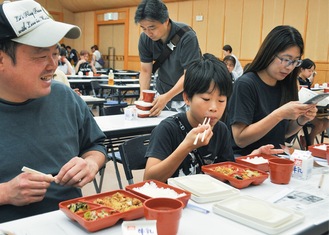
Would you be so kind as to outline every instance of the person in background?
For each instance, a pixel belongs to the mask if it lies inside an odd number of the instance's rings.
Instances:
[[[74,39],[78,38],[82,31],[76,26],[54,21],[47,11],[37,2],[31,0],[10,2],[6,1],[0,5],[0,128],[0,173],[0,223],[47,212],[57,210],[59,202],[82,196],[81,187],[92,181],[99,170],[105,164],[106,154],[106,149],[103,144],[105,137],[92,116],[86,103],[71,89],[59,82],[52,79],[58,64],[58,57],[57,42],[63,37]],[[46,174],[42,175],[34,173],[21,172],[23,165]],[[20,15],[26,16],[17,22],[16,16]],[[49,29],[55,30],[57,34],[49,34]],[[24,31],[24,25],[30,25],[29,29]],[[31,11],[35,14],[25,14]]]
[[[92,52],[92,57],[91,64],[97,69],[102,69],[103,67],[103,66],[100,62],[100,61],[102,57],[102,56],[99,50],[97,45],[93,45],[91,48]]]
[[[71,88],[71,86],[68,79],[66,75],[59,67],[60,66],[58,66],[55,71],[54,74],[53,79],[57,81],[61,82],[67,86]],[[80,96],[83,95],[80,92],[79,88],[74,88],[73,90]],[[58,43],[57,45],[57,52],[59,55],[59,51],[63,49],[63,47],[62,49]]]
[[[148,157],[144,175],[144,180],[153,179],[165,182],[171,177],[176,177],[201,173],[201,167],[204,165],[227,161],[235,161],[231,144],[229,131],[224,123],[220,121],[221,117],[224,113],[227,101],[232,92],[232,83],[231,78],[225,64],[210,54],[204,54],[203,58],[199,61],[193,63],[187,68],[185,76],[183,97],[190,110],[186,112],[179,113],[162,121],[152,132],[149,145],[145,157]],[[270,154],[283,153],[282,149],[273,149],[273,145],[266,145],[252,152],[252,154],[258,154],[263,153]],[[201,125],[205,119],[210,119],[205,124]]]
[[[58,69],[59,69],[66,75],[73,75],[75,74],[75,70],[72,67],[70,63],[67,58],[67,53],[66,49],[62,48],[60,48],[60,50],[58,62]]]
[[[86,50],[82,50],[80,53],[80,59],[75,67],[75,71],[77,75],[80,71],[84,73],[82,74],[85,75],[91,71],[92,72],[95,74],[98,72],[93,64],[94,63],[89,63],[89,52]]]
[[[141,64],[141,69],[139,77],[140,85],[140,91],[150,89],[153,62],[160,56],[163,50],[171,40],[171,38],[183,27],[187,24],[175,22],[170,19],[167,7],[161,0],[143,0],[138,6],[135,15],[135,23],[140,25],[143,31],[140,36],[138,47]],[[200,52],[198,40],[196,34],[193,30],[189,30],[182,36],[172,52],[166,60],[161,65],[157,71],[156,85],[156,89],[159,95],[154,100],[152,109],[150,111],[150,116],[158,116],[164,108],[180,111],[185,111],[185,104],[182,97],[183,85],[186,67],[191,63],[200,60]],[[140,92],[141,95],[139,99],[142,100],[142,92]]]
[[[284,144],[285,140],[297,133],[306,123],[314,119],[318,108],[313,104],[303,104],[298,101],[298,97],[297,78],[302,55],[304,50],[304,43],[301,35],[294,27],[281,25],[272,29],[263,42],[253,61],[240,79],[236,80],[234,84],[233,93],[228,106],[228,125],[231,130],[235,154],[240,155],[248,154],[252,150],[269,143],[273,144],[276,148],[280,148],[280,144]]]
[[[299,85],[306,86],[307,86],[308,89],[310,89],[313,81],[314,74],[316,73],[315,70],[316,66],[314,62],[311,60],[307,58],[303,60],[301,65],[300,66],[300,72],[298,77]]]
[[[232,80],[232,82],[234,82],[234,78],[235,79],[232,72],[233,72],[234,68],[236,64],[236,61],[234,57],[230,55],[228,55],[224,57],[223,62],[225,63],[228,70],[231,76]]]
[[[74,49],[70,48],[72,47],[68,45],[67,47],[66,45],[66,48],[68,56],[67,58],[72,65],[76,66],[77,63],[79,59],[78,54],[78,52]]]
[[[299,85],[307,85],[308,89],[310,89],[313,81],[316,66],[314,62],[308,58],[304,59],[300,67],[301,67],[298,79],[299,83]],[[313,145],[315,140],[316,136],[320,134],[324,131],[329,128],[329,121],[327,117],[321,118],[316,117],[311,121],[310,122],[312,125],[311,131],[309,135],[310,139],[310,144]],[[305,148],[308,147],[304,145],[306,145],[305,137],[301,136],[301,143]]]
[[[238,79],[243,73],[243,69],[240,62],[236,56],[232,53],[233,50],[231,46],[229,45],[224,45],[222,49],[223,51],[224,57],[229,55],[234,57],[236,62],[235,65],[234,70],[233,68],[232,74],[234,78],[234,80]]]

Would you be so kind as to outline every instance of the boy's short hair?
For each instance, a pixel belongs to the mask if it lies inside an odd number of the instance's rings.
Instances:
[[[164,23],[169,17],[169,16],[168,10],[165,4],[160,0],[143,0],[137,7],[137,9],[135,13],[135,17],[134,19],[136,24],[143,20],[153,20],[161,22],[159,23]]]
[[[216,86],[214,87],[219,89],[221,95],[226,96],[228,99],[232,93],[232,80],[230,75],[225,64],[213,55],[208,53],[203,55],[200,61],[195,62],[189,65],[186,71],[184,82],[184,91],[190,100],[195,94],[199,94],[207,92],[213,81]]]
[[[222,49],[225,51],[229,51],[229,53],[232,53],[232,47],[229,45],[224,45]]]

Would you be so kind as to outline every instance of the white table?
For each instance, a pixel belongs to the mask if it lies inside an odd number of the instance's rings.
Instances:
[[[59,235],[70,235],[74,234],[85,235],[90,234],[77,223],[69,219],[65,214],[60,211],[55,211],[23,219],[0,224],[0,229],[7,230],[15,233],[15,235]],[[204,214],[185,207],[180,222],[178,235],[207,235],[230,234],[259,235],[264,233],[261,232],[213,213]],[[329,203],[327,202],[304,212],[305,214],[305,219],[302,223],[295,226],[281,234],[285,235],[298,234],[308,234],[317,235],[320,231],[315,230],[318,229],[329,229],[328,225],[329,215]],[[262,184],[258,186],[251,186],[240,191],[241,194],[248,195],[264,199],[268,199],[275,194],[289,188],[297,188],[302,186],[309,187],[314,187],[314,191],[321,190],[316,188],[319,181],[320,175],[312,175],[312,178],[306,181],[292,179],[289,185],[276,185],[267,180]],[[121,229],[121,222],[114,226],[91,234],[100,235],[118,235],[122,234]],[[329,176],[327,175],[323,189],[329,194]],[[212,211],[212,207],[213,203],[197,204]],[[315,229],[308,232],[307,229]],[[138,220],[145,220],[143,218]]]
[[[125,98],[138,98],[139,96],[140,84],[122,84],[120,85],[116,84],[112,85],[104,84],[100,84],[101,88],[101,94],[103,94],[103,90],[110,90],[111,97],[116,97],[118,100],[119,105]],[[132,91],[135,93],[133,94],[127,94],[128,91]]]
[[[125,120],[124,115],[117,115],[103,116],[95,117],[95,119],[100,128],[105,134],[108,138],[112,138],[121,137],[128,135],[133,135],[150,133],[154,128],[156,126],[164,119],[177,113],[172,111],[162,111],[160,115],[157,117],[141,118],[137,118],[133,120]]]
[[[170,111],[162,111],[160,115],[157,117],[141,118],[137,118],[133,120],[125,120],[124,115],[115,115],[103,116],[95,117],[96,122],[100,128],[108,138],[108,147],[113,156],[115,156],[117,145],[127,140],[139,135],[147,134],[151,133],[154,128],[165,118],[176,114],[176,112]],[[116,172],[118,183],[119,188],[122,188],[121,176],[117,166],[116,158],[112,158]]]
[[[73,78],[68,79],[70,83],[90,83],[91,81],[108,82],[108,78],[82,78],[84,79],[78,78]],[[119,84],[122,83],[135,83],[135,82],[139,83],[139,79],[132,78],[129,78],[125,79],[114,79],[114,82]]]

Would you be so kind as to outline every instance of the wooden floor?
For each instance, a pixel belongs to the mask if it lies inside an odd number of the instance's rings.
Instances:
[[[119,188],[115,172],[114,165],[112,161],[111,161],[107,163],[104,178],[102,192],[112,191],[115,190],[119,189]],[[92,195],[96,193],[93,183],[91,182],[82,188],[83,194],[85,196]],[[134,178],[134,182],[136,183],[142,181],[143,179],[144,170],[133,171]],[[126,180],[122,165],[118,164],[119,169],[123,186],[124,187],[128,184],[127,180]],[[298,145],[297,141],[295,141],[294,146],[296,149],[300,149],[299,145]],[[98,116],[98,111],[97,109],[93,109],[93,113]],[[329,139],[325,137],[324,143],[329,143]],[[97,175],[97,182],[99,178],[99,175]]]

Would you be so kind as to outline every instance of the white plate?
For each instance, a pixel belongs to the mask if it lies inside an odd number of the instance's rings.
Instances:
[[[295,212],[291,210],[278,206],[266,201],[252,197],[248,196],[237,196],[221,201],[220,203],[214,204],[213,208],[213,212],[248,226],[270,234],[276,234],[281,232],[303,221],[304,217],[302,213]]]
[[[200,197],[209,197],[214,196],[231,194],[231,192],[234,188],[208,175],[200,174],[195,174],[197,175],[192,175],[173,178],[172,179],[176,185],[186,190],[191,192],[193,194]]]

